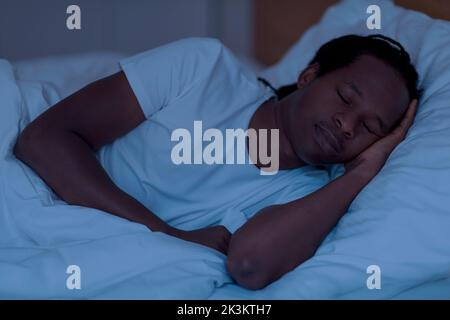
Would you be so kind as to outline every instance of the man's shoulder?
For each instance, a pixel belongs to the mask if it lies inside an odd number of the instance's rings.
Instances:
[[[218,53],[225,47],[223,43],[218,39],[214,38],[202,37],[191,37],[175,41],[170,44],[171,46],[175,46],[180,49],[185,53],[196,52],[206,53],[211,54]]]

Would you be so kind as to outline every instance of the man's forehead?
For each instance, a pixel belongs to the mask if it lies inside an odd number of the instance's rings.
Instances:
[[[354,61],[348,65],[344,67],[339,69],[341,75],[348,75],[366,77],[368,76],[373,77],[379,77],[380,79],[391,78],[396,78],[397,74],[396,70],[388,64],[375,57],[370,56],[366,55],[362,55]]]
[[[394,123],[399,116],[404,112],[409,100],[408,92],[404,81],[398,73],[390,66],[377,58],[369,56],[362,56],[347,67],[343,68],[337,75],[340,83],[356,87],[362,94],[365,98],[365,103],[371,104],[367,107],[378,109],[381,117],[390,125]]]

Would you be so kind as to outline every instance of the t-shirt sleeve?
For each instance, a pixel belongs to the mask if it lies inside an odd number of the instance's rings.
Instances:
[[[189,38],[170,43],[166,45],[152,49],[124,59],[119,62],[122,70],[125,74],[130,85],[146,117],[149,118],[157,112],[167,106],[171,101],[180,97],[186,92],[194,88],[197,83],[206,80],[214,65],[219,58],[223,47],[220,41],[210,38]]]

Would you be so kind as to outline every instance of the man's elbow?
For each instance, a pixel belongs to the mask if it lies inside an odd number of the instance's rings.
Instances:
[[[19,159],[23,159],[27,148],[27,145],[30,145],[30,141],[32,140],[32,134],[28,128],[27,126],[18,136],[15,144],[13,148],[13,154]]]
[[[251,290],[258,290],[263,288],[269,284],[268,277],[266,273],[253,259],[249,258],[242,258],[235,256],[229,256],[227,260],[226,265],[228,272],[231,276],[236,282],[236,283],[245,288]]]
[[[13,149],[13,153],[19,160],[25,161],[29,157],[31,153],[39,149],[38,145],[41,139],[42,134],[42,130],[36,127],[31,124],[26,127],[19,135]]]

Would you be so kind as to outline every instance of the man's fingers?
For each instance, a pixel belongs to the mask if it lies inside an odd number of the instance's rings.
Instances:
[[[417,99],[413,99],[409,105],[405,115],[400,123],[399,128],[400,130],[404,130],[404,131],[408,130],[411,126],[414,120],[414,117],[416,113],[417,109],[418,100]]]
[[[380,157],[384,159],[383,163],[387,159],[389,155],[394,149],[405,137],[414,120],[417,108],[418,103],[418,99],[413,99],[410,103],[406,112],[403,118],[398,126],[387,136],[376,141],[365,150],[361,153],[355,158],[351,160],[344,164],[346,172],[350,170],[354,167],[359,166],[359,164],[372,158],[380,158]]]
[[[219,241],[217,245],[217,250],[226,255],[227,255],[229,244],[232,235],[226,227],[220,225],[213,228],[217,228],[220,240]]]
[[[402,120],[398,127],[394,129],[395,130],[391,133],[397,134],[406,135],[407,131],[411,126],[414,120],[415,114],[417,109],[418,101],[417,99],[413,99],[410,104],[405,115]]]
[[[219,251],[226,255],[227,255],[228,250],[229,246],[229,239],[222,239],[221,243],[218,245],[219,249]]]
[[[409,106],[405,116],[402,121],[400,125],[401,126],[407,129],[412,125],[415,115],[417,109],[418,101],[417,99],[413,99]]]
[[[371,147],[380,146],[384,146],[383,150],[390,150],[390,152],[405,138],[409,128],[410,128],[414,120],[415,114],[417,109],[418,101],[417,99],[413,99],[410,104],[400,124],[387,136],[375,142]]]

